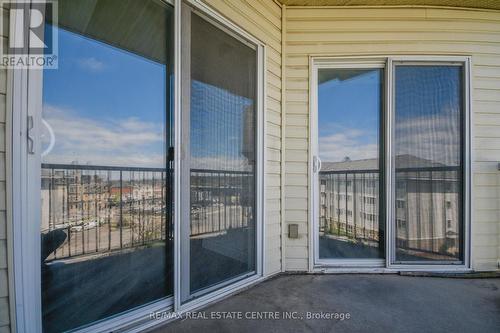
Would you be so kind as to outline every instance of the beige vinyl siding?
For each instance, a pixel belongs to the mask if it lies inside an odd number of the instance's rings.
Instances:
[[[6,206],[6,125],[6,102],[7,80],[7,70],[4,68],[0,68],[0,332],[10,332],[9,290],[7,255],[7,229]],[[0,42],[6,45],[8,36],[7,34],[8,20],[8,9],[0,7],[2,23],[4,27]]]
[[[310,55],[335,56],[386,55],[412,54],[419,55],[472,55],[472,69],[473,155],[472,265],[475,270],[496,270],[500,257],[500,172],[496,169],[500,158],[500,12],[474,10],[435,8],[351,8],[329,7],[324,8],[286,7],[285,56],[285,72],[286,100],[284,112],[286,116],[285,157],[285,224],[299,223],[299,239],[285,239],[285,270],[308,270],[308,225],[309,221],[308,192],[308,178],[309,60]]]
[[[271,0],[206,0],[205,2],[224,16],[249,33],[266,44],[266,104],[265,117],[266,121],[265,154],[266,158],[265,165],[265,176],[264,181],[266,202],[265,203],[264,221],[265,235],[264,246],[265,250],[264,257],[264,275],[270,275],[281,271],[281,172],[281,43],[281,7]]]

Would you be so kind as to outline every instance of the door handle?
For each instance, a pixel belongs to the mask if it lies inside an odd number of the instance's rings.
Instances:
[[[321,169],[322,163],[321,165],[321,160],[318,156],[314,156],[313,159],[313,172],[318,173]]]
[[[32,132],[34,127],[33,116],[28,116],[27,119],[27,149],[29,154],[35,154],[35,149],[34,144],[35,146],[35,140]]]

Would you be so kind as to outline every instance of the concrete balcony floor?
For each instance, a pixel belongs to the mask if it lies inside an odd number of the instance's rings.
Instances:
[[[391,275],[344,274],[346,275],[282,275],[262,283],[201,310],[208,318],[217,311],[241,311],[244,315],[253,311],[291,312],[295,311],[301,316],[306,316],[307,312],[320,313],[344,312],[350,314],[350,319],[341,320],[329,319],[308,320],[304,319],[257,320],[245,319],[188,319],[175,321],[157,329],[154,333],[179,332],[338,332],[466,332],[500,332],[500,278],[467,279],[461,278],[422,277]]]

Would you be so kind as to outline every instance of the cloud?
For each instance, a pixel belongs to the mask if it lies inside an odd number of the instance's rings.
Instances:
[[[254,166],[251,161],[246,158],[241,156],[237,157],[236,156],[232,156],[220,155],[222,156],[208,157],[193,157],[191,160],[191,168],[196,169],[214,170],[239,171],[251,171]]]
[[[109,165],[120,166],[136,166],[161,167],[163,162],[164,137],[162,124],[142,121],[133,117],[114,120],[95,119],[83,116],[71,110],[44,104],[43,117],[54,131],[55,139],[54,149],[44,158],[44,162],[57,163],[71,163],[77,160],[79,164]]]
[[[101,71],[105,68],[105,64],[102,62],[93,57],[89,57],[91,58],[83,58],[78,60],[78,63],[81,68],[88,70],[92,72],[99,72]]]
[[[460,122],[458,119],[459,112],[452,113],[445,111],[445,112],[428,116],[410,117],[398,122],[396,127],[395,138],[396,147],[394,152],[398,155],[404,155],[408,154],[448,165],[458,165],[460,160]]]
[[[364,132],[357,129],[348,128],[337,126],[328,126],[328,133],[334,131],[334,133],[320,137],[319,140],[320,158],[325,162],[335,162],[342,161],[347,156],[352,160],[366,159],[378,157],[378,144],[375,142],[368,142],[367,138],[376,138],[376,133],[368,132]]]
[[[460,130],[459,112],[451,110],[443,110],[442,113],[398,119],[395,129],[395,155],[410,155],[446,165],[458,165],[460,160]],[[330,124],[324,124],[321,131],[330,133],[319,138],[320,158],[324,161],[334,162],[341,161],[347,156],[352,160],[372,158],[378,157],[377,133],[373,131],[361,131],[357,129],[347,128]]]

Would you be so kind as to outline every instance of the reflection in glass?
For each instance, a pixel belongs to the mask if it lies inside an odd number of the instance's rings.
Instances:
[[[318,109],[319,155],[322,162],[319,174],[319,218],[319,257],[327,259],[380,258],[384,256],[381,232],[383,220],[380,216],[379,207],[380,169],[379,165],[380,117],[382,105],[381,97],[383,80],[383,69],[318,69]]]
[[[462,79],[463,75],[461,66],[425,65],[418,66],[399,65],[395,66],[395,136],[394,140],[396,193],[395,209],[396,213],[396,262],[419,261],[463,261],[462,177],[463,173],[462,156],[462,132],[463,124]]]
[[[60,332],[93,322],[165,297],[172,294],[172,232],[169,210],[170,175],[165,152],[170,142],[169,84],[171,69],[170,45],[173,19],[171,7],[155,1],[136,2],[132,7],[129,2],[115,0],[84,2],[59,0],[59,69],[44,71],[43,93],[42,174],[41,184],[42,292],[43,325],[45,332]],[[49,16],[46,25],[52,24]]]
[[[195,14],[191,14],[190,63],[189,129],[190,153],[189,159],[190,171],[189,182],[190,186],[189,263],[189,294],[193,296],[206,292],[208,288],[237,277],[253,272],[255,268],[255,258],[256,150],[256,49],[227,33]]]

